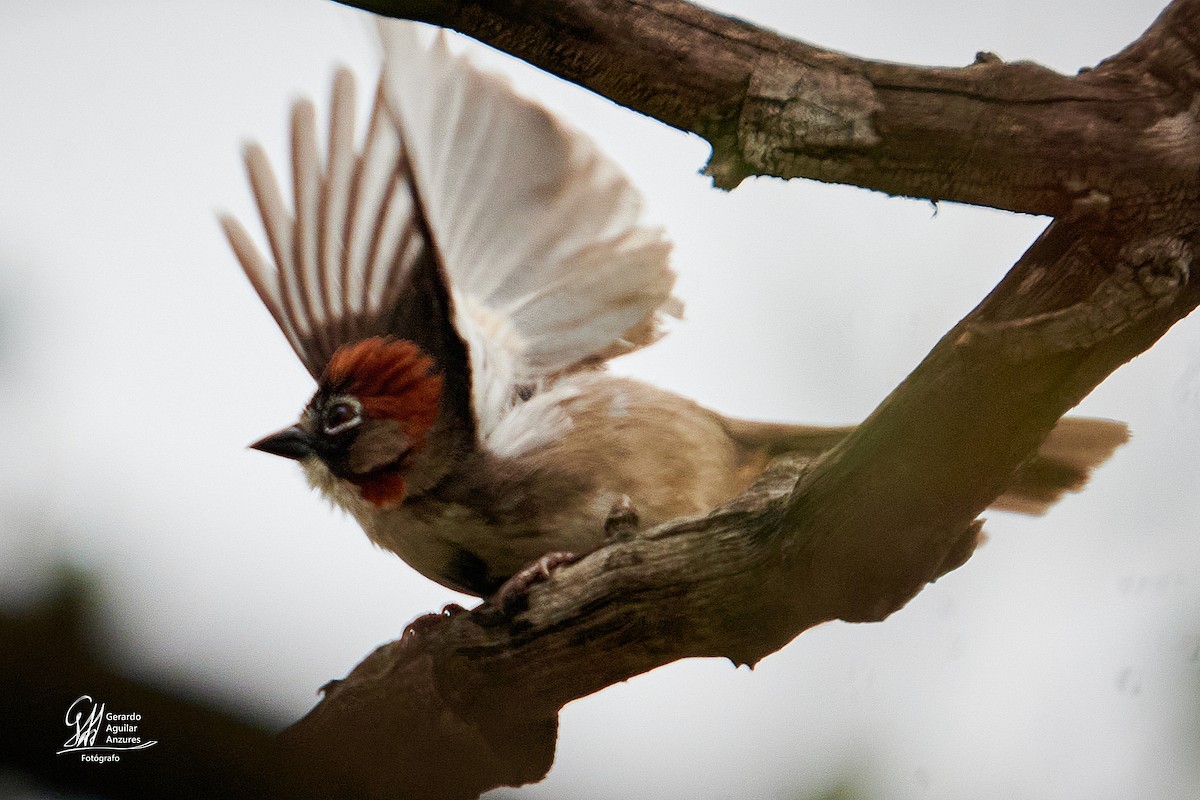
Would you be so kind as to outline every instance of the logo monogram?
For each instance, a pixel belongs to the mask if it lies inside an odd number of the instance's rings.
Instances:
[[[156,745],[157,741],[145,741],[137,733],[142,719],[140,713],[107,713],[105,704],[95,701],[90,695],[82,695],[69,705],[64,721],[67,727],[73,731],[56,754],[79,753],[80,761],[96,763],[119,762],[120,758],[119,751],[141,750]]]

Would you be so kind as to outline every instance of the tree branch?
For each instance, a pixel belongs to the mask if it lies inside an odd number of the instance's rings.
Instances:
[[[557,713],[565,703],[679,658],[716,655],[751,665],[821,621],[880,621],[971,555],[980,530],[977,515],[997,496],[1059,418],[1118,366],[1146,349],[1200,301],[1192,265],[1200,239],[1200,150],[1197,146],[1200,0],[1175,1],[1138,42],[1091,72],[1069,79],[1032,64],[1003,65],[988,58],[958,71],[877,64],[828,53],[674,0],[531,2],[473,4],[377,2],[363,6],[451,25],[714,142],[713,170],[727,186],[751,171],[839,180],[889,191],[1060,214],[994,291],[947,335],[856,432],[815,462],[778,461],[751,491],[705,518],[677,521],[628,540],[614,541],[532,589],[527,608],[504,620],[479,611],[424,618],[414,632],[375,651],[283,737],[295,763],[340,796],[468,798],[491,786],[537,781],[552,764]]]
[[[1096,69],[1069,78],[1030,62],[1005,63],[985,52],[964,69],[920,67],[865,60],[816,47],[679,0],[533,0],[522,2],[420,2],[416,0],[340,0],[360,8],[455,29],[679,129],[695,132],[709,141],[714,150],[707,170],[719,187],[732,188],[749,175],[809,178],[876,189],[892,194],[969,203],[1022,212],[1059,215],[1090,191],[1132,200],[1145,197],[1144,174],[1172,175],[1186,183],[1188,166],[1128,135],[1129,131],[1189,110],[1192,93],[1178,84],[1195,57],[1195,32],[1200,12],[1196,0],[1177,1],[1132,48]],[[1175,130],[1149,133],[1173,151]],[[1185,134],[1195,148],[1195,131]]]

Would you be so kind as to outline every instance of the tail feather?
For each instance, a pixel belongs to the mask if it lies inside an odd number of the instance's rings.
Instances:
[[[991,504],[991,508],[1031,515],[1042,515],[1066,493],[1081,490],[1093,469],[1106,461],[1117,448],[1129,440],[1129,431],[1126,424],[1110,420],[1087,418],[1064,418],[1056,425],[1033,458],[1019,469],[1006,491]],[[724,423],[731,437],[743,445],[772,457],[787,453],[817,456],[832,448],[853,431],[854,427],[821,427],[759,422],[725,418]]]
[[[1106,461],[1118,447],[1127,442],[1130,434],[1126,424],[1110,420],[1089,418],[1064,418],[1056,425],[1040,448],[1036,456],[1020,468],[1007,490],[992,504],[992,508],[1032,515],[1042,515],[1066,493],[1080,490],[1086,483],[1093,469]]]
[[[751,450],[765,451],[767,456],[774,457],[785,453],[816,456],[828,451],[855,430],[855,426],[826,427],[762,422],[723,417],[722,421],[731,438]]]

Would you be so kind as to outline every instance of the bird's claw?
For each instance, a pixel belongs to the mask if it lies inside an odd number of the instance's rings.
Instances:
[[[527,601],[529,589],[538,583],[549,579],[555,569],[577,561],[580,557],[573,553],[564,551],[555,551],[545,554],[510,577],[485,603],[483,608],[497,614],[502,618],[510,617],[519,610],[523,602]]]

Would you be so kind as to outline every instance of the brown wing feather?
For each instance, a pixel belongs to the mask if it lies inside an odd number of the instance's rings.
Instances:
[[[257,143],[246,147],[245,162],[274,260],[273,266],[259,254],[246,230],[234,219],[225,215],[221,222],[249,279],[311,375],[319,379],[332,354],[342,345],[377,335],[401,335],[433,350],[441,350],[448,313],[446,288],[415,193],[407,155],[388,116],[377,106],[361,153],[354,152],[354,79],[345,69],[335,76],[329,128],[329,154],[323,166],[317,138],[315,111],[310,101],[296,102],[292,115],[292,190],[295,215],[288,211],[269,161]],[[413,316],[417,306],[441,317]]]
[[[391,336],[414,342],[432,357],[445,379],[442,428],[472,441],[474,428],[466,350],[454,327],[448,287],[424,219],[407,154],[394,125],[382,106],[382,90],[376,92],[376,104],[361,153],[354,150],[354,78],[344,68],[335,76],[331,103],[328,156],[322,166],[313,105],[307,101],[296,102],[292,115],[293,215],[288,211],[266,155],[256,143],[244,152],[247,169],[275,264],[264,259],[241,224],[227,214],[220,218],[227,236],[253,287],[314,379],[320,380],[330,359],[340,347],[374,336]]]

